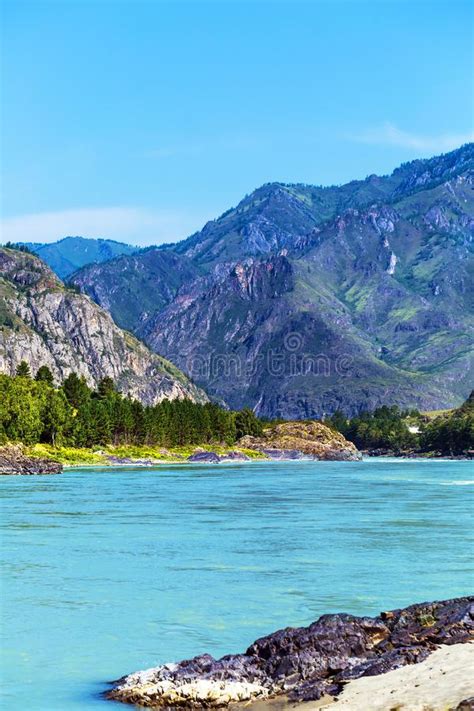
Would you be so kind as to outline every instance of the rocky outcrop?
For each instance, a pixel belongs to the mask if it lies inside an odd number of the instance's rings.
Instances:
[[[148,404],[154,404],[164,399],[187,398],[203,403],[208,399],[203,391],[196,387],[172,364],[151,351],[130,334],[119,329],[109,315],[86,296],[65,287],[47,266],[33,255],[10,249],[0,249],[0,372],[13,374],[20,361],[25,360],[34,374],[42,364],[49,367],[58,383],[73,371],[85,378],[90,386],[96,385],[101,378],[108,376],[114,380],[119,390]]]
[[[25,455],[22,446],[8,445],[0,448],[0,475],[33,475],[56,474],[61,473],[63,469],[62,464],[43,458],[36,458]]]
[[[149,248],[137,253],[130,257],[121,257],[98,264],[91,264],[76,272],[70,279],[73,284],[111,314],[114,320],[120,327],[133,331],[137,324],[144,319],[150,317],[158,310],[163,308],[172,301],[181,287],[194,281],[200,274],[200,270],[186,256],[178,255],[169,249]]]
[[[229,451],[220,457],[221,462],[234,461],[250,461],[250,457],[244,453],[239,451]]]
[[[264,430],[262,437],[246,436],[239,441],[239,446],[259,451],[273,459],[300,459],[305,458],[321,460],[327,460],[356,461],[362,458],[355,445],[344,438],[341,434],[319,422],[306,421],[302,422],[288,422],[269,427]]]
[[[469,642],[474,639],[474,596],[438,602],[424,603],[382,613],[376,618],[339,614],[324,615],[308,627],[283,629],[257,640],[242,654],[229,655],[217,660],[206,654],[182,662],[165,665],[122,677],[106,695],[110,699],[151,707],[209,708],[226,706],[233,702],[285,695],[296,701],[316,700],[327,694],[338,695],[348,680],[381,674],[406,665],[423,661],[437,646]]]
[[[204,451],[200,451],[194,453],[188,457],[187,461],[195,463],[220,463],[220,457],[214,452]]]

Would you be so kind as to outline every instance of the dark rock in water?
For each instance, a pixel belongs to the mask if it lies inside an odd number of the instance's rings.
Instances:
[[[196,451],[186,460],[190,462],[201,463],[216,463],[230,461],[250,461],[250,457],[243,453],[238,451],[230,451],[221,456],[217,455],[215,452],[203,451]]]
[[[276,460],[299,460],[303,459],[308,460],[316,460],[319,458],[317,456],[306,454],[299,450],[277,449],[271,448],[273,449],[262,449],[261,452],[271,459]]]
[[[242,452],[236,451],[230,451],[220,457],[220,461],[224,462],[227,461],[250,461],[250,457]]]
[[[363,458],[360,452],[355,452],[351,449],[347,448],[342,448],[340,449],[328,449],[325,453],[323,459],[326,461],[359,461]]]
[[[63,468],[62,464],[43,458],[38,458],[30,457],[25,455],[21,446],[8,445],[0,448],[0,475],[32,475],[55,474],[62,472]]]
[[[220,463],[220,458],[217,454],[213,452],[204,451],[200,451],[194,453],[188,457],[187,461],[197,463]]]
[[[338,614],[324,615],[308,627],[283,629],[257,640],[243,654],[229,655],[217,660],[206,654],[175,664],[168,664],[124,677],[106,694],[107,698],[144,706],[198,708],[226,706],[230,703],[255,700],[271,696],[286,695],[297,701],[317,700],[326,694],[337,695],[348,680],[382,673],[424,660],[438,645],[468,642],[474,639],[474,596],[438,602],[417,604],[404,609],[386,612],[375,618]],[[472,707],[460,705],[457,711],[464,711]]]
[[[122,466],[123,465],[139,466],[150,467],[154,465],[161,460],[145,459],[135,459],[128,457],[119,457],[112,455],[107,455],[107,459],[110,464]]]

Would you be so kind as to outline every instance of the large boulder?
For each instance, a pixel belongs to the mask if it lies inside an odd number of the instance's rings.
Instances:
[[[45,458],[40,458],[25,456],[23,448],[19,445],[7,445],[0,448],[0,475],[21,475],[56,474],[62,472],[63,468],[62,464],[53,461]]]
[[[320,422],[312,421],[299,421],[295,422],[286,422],[265,428],[262,437],[245,436],[238,441],[238,446],[263,452],[268,456],[275,459],[285,459],[308,458],[322,460],[338,460],[351,461],[360,460],[362,456],[353,443],[349,442],[339,433]]]
[[[195,463],[220,463],[220,458],[215,452],[205,451],[197,451],[188,457],[187,461]]]
[[[242,654],[227,655],[217,661],[207,653],[178,663],[168,664],[131,674],[117,681],[113,689],[106,694],[107,698],[148,707],[200,709],[226,706],[237,701],[249,701],[281,695],[297,701],[314,701],[327,694],[338,695],[348,680],[385,673],[403,666],[423,661],[437,646],[469,642],[474,639],[474,596],[417,605],[382,613],[376,618],[339,614],[324,615],[307,627],[283,629],[257,640]]]

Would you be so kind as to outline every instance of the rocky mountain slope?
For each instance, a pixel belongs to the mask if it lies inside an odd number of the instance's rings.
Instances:
[[[214,395],[234,407],[251,406],[261,415],[291,418],[317,418],[341,408],[349,415],[387,403],[429,409],[458,405],[470,392],[472,379],[472,295],[474,215],[474,143],[445,155],[402,165],[389,176],[373,176],[338,187],[273,184],[262,186],[238,205],[183,242],[157,251],[170,260],[166,273],[158,274],[146,253],[140,256],[140,283],[129,298],[125,292],[126,278],[116,294],[117,262],[125,275],[132,269],[133,256],[102,265],[99,276],[90,268],[75,275],[73,282],[121,319],[155,350],[166,355]],[[192,263],[199,273],[179,277]]]
[[[120,256],[104,263],[92,264],[80,270],[72,276],[71,280],[83,293],[87,293],[97,303],[108,310],[118,325],[129,330],[137,329],[137,325],[171,302],[181,287],[194,281],[200,274],[202,270],[189,259],[171,252],[156,247],[142,250],[131,256]]]
[[[121,391],[150,404],[158,402],[164,398],[174,399],[187,397],[201,402],[207,399],[204,393],[196,387],[171,363],[152,352],[130,334],[118,328],[107,313],[86,296],[67,288],[43,262],[33,255],[10,249],[0,249],[0,372],[13,373],[21,360],[27,361],[33,373],[42,365],[48,366],[59,383],[72,371],[85,376],[91,386],[106,376],[112,377]]]
[[[88,264],[105,262],[121,254],[132,254],[137,251],[136,247],[108,239],[94,239],[77,236],[73,237],[69,236],[55,242],[46,244],[32,243],[24,243],[27,247],[49,265],[54,272],[62,279],[66,278],[78,269]]]

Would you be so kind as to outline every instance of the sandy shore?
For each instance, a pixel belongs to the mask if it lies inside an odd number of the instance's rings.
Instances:
[[[451,711],[462,701],[474,695],[474,642],[441,647],[433,652],[424,662],[403,667],[385,674],[357,679],[349,682],[336,701],[328,697],[319,701],[296,704],[280,699],[258,702],[246,707],[256,711],[288,711],[293,708],[297,711],[319,711],[323,709],[338,711]]]
[[[436,650],[423,662],[394,670],[382,675],[357,679],[350,683],[339,697],[336,708],[354,711],[385,711],[392,709],[411,711],[444,711],[455,706],[460,702],[474,695],[474,644],[469,643],[449,646],[443,646]]]

